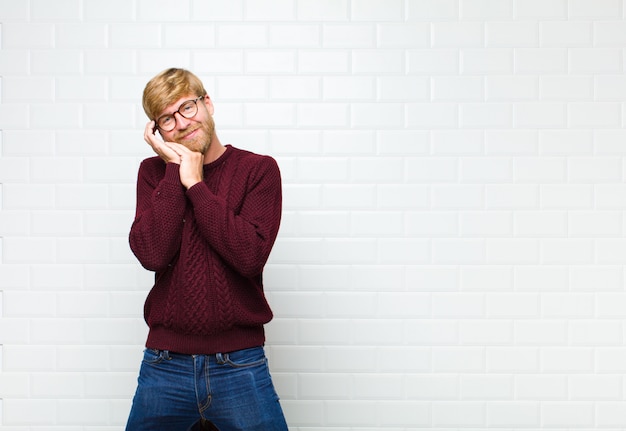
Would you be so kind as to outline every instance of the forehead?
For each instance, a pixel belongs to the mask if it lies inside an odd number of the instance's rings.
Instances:
[[[193,100],[197,98],[194,94],[191,93],[186,95],[182,96],[171,103],[161,110],[160,114],[157,117],[174,113],[179,109],[182,104],[190,100]]]

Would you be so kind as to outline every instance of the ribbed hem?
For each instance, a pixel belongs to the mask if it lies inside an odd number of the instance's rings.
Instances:
[[[186,354],[194,354],[205,355],[219,353],[226,353],[249,348],[263,346],[265,342],[265,335],[263,326],[256,327],[238,327],[228,331],[208,336],[181,334],[162,327],[151,328],[149,332],[146,347],[150,349],[166,350],[177,353]]]
[[[180,179],[180,165],[172,162],[166,164],[165,173],[163,179],[169,183],[183,186]]]

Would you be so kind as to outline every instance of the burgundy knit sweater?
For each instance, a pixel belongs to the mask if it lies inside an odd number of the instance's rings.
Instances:
[[[145,347],[187,354],[208,354],[233,351],[263,345],[265,339],[263,325],[271,320],[272,313],[263,293],[262,272],[276,238],[280,224],[282,201],[280,172],[274,159],[227,146],[221,158],[204,166],[204,180],[187,190],[181,184],[178,164],[164,162],[158,157],[147,158],[141,163],[138,174],[136,215],[130,231],[129,240],[132,251],[145,268],[155,272],[155,283],[145,302],[144,316],[150,330]]]

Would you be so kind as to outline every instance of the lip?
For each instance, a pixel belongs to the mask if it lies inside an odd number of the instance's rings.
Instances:
[[[193,138],[197,133],[199,129],[196,129],[183,136],[182,137],[181,139],[185,140]]]

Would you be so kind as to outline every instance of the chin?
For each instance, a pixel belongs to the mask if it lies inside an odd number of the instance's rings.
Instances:
[[[192,151],[198,152],[202,154],[205,154],[208,150],[210,146],[210,141],[206,142],[207,141],[191,141],[189,142],[180,142],[180,143],[188,148]]]
[[[183,139],[190,132],[186,131],[179,135],[174,141],[186,147],[192,151],[199,152],[202,154],[206,154],[212,142],[212,136],[214,129],[214,123],[210,121],[193,130],[196,132],[190,139]]]
[[[207,150],[210,144],[211,139],[206,137],[206,134],[202,133],[202,130],[198,130],[197,136],[195,136],[189,139],[184,139],[184,137],[179,137],[173,141],[186,147],[192,151],[203,153]]]

